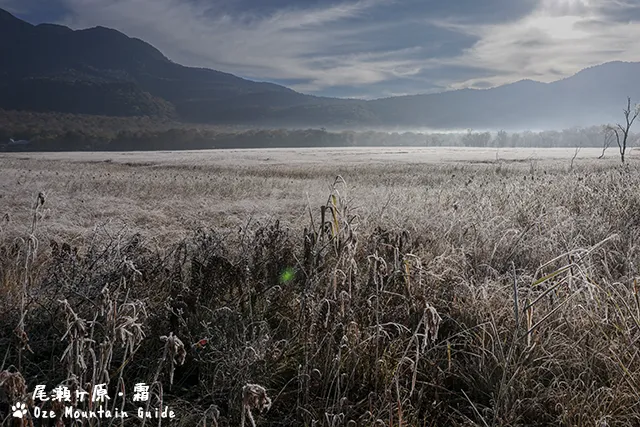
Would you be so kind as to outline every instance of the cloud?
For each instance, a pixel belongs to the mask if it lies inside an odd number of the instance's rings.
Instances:
[[[601,1],[598,5],[598,12],[609,20],[626,23],[631,22],[636,22],[640,21],[640,4],[638,4],[636,0],[611,0],[607,1]]]
[[[356,19],[371,9],[389,2],[389,0],[364,0],[303,9],[289,7],[267,15],[244,12],[237,14],[217,14],[215,4],[203,1],[187,2],[172,0],[65,0],[71,13],[64,23],[75,28],[100,25],[116,28],[130,35],[149,41],[177,62],[220,69],[252,78],[272,80],[295,79],[308,81],[300,88],[311,90],[342,84],[375,83],[394,75],[397,67],[406,66],[406,61],[393,59],[403,49],[361,54],[361,47],[354,37],[358,33],[383,28],[385,24],[366,24],[355,29],[337,24]]]
[[[258,7],[232,11],[225,2],[158,0],[65,0],[65,6],[70,11],[63,23],[75,28],[103,25],[118,29],[129,35],[149,41],[175,61],[184,64],[209,67],[254,79],[280,82],[301,91],[327,93],[330,88],[350,86],[364,87],[381,82],[408,78],[420,72],[420,62],[426,57],[443,50],[462,49],[456,43],[470,44],[474,41],[463,35],[434,27],[428,28],[404,9],[403,19],[388,20],[389,12],[408,4],[391,0],[366,0],[311,4],[301,2],[267,13]],[[423,85],[412,90],[425,90]]]
[[[46,14],[75,29],[100,25],[115,28],[130,36],[148,41],[177,63],[212,68],[257,80],[265,80],[287,85],[299,91],[331,96],[378,97],[394,94],[422,93],[469,87],[484,88],[527,78],[549,82],[570,75],[585,67],[612,60],[640,60],[640,48],[635,42],[640,35],[640,6],[636,0],[461,0],[447,2],[436,0],[0,0],[0,5],[11,5],[37,20]]]
[[[66,14],[66,10],[61,3],[63,0],[49,0],[45,1],[41,0],[0,0],[0,7],[15,15],[17,15],[31,22],[37,23],[44,22],[51,22],[62,18],[62,16]]]
[[[16,15],[20,15],[24,16],[28,14],[30,8],[26,3],[21,3],[14,0],[0,0],[0,8],[5,10],[12,14]]]
[[[636,42],[640,36],[640,22],[620,21],[618,14],[612,13],[614,4],[622,7],[622,1],[610,0],[543,0],[532,13],[513,22],[494,24],[461,24],[454,22],[437,22],[433,24],[478,37],[478,41],[460,55],[449,59],[434,59],[434,63],[441,67],[469,64],[496,71],[492,78],[473,78],[452,83],[451,88],[493,86],[528,78],[546,82],[572,75],[586,67],[616,60],[640,60],[640,47]]]

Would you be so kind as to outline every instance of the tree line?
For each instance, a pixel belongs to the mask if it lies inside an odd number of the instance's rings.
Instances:
[[[606,132],[602,127],[577,128],[560,131],[480,132],[469,129],[464,132],[435,132],[331,131],[324,129],[252,129],[228,126],[212,126],[184,123],[150,117],[115,117],[50,113],[36,113],[0,110],[0,149],[7,151],[27,150],[32,151],[74,151],[78,150],[105,151],[237,148],[383,146],[517,147],[602,147]],[[30,141],[28,145],[12,146],[7,143],[10,139]]]

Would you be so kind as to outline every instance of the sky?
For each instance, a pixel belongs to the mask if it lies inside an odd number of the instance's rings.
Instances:
[[[318,95],[369,99],[409,94],[430,93],[463,88],[487,88],[526,79],[548,82],[572,75],[584,68],[613,60],[640,61],[640,0],[0,0],[1,7],[32,23],[53,22],[79,29],[97,26],[111,27],[151,43],[172,60],[185,65],[211,68],[254,80],[278,83],[302,92]]]

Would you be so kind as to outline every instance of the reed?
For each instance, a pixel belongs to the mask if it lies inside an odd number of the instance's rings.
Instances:
[[[284,212],[282,217],[298,220],[244,219],[239,227],[198,228],[168,243],[146,232],[98,226],[83,239],[52,233],[50,205],[59,211],[61,202],[48,188],[46,203],[24,204],[29,214],[11,211],[11,227],[22,220],[23,230],[4,228],[0,237],[0,425],[12,423],[11,405],[18,401],[58,411],[51,403],[32,402],[27,398],[35,384],[66,385],[81,391],[104,382],[112,395],[125,394],[109,402],[112,408],[130,409],[134,383],[149,383],[151,398],[146,408],[170,405],[178,415],[177,425],[196,426],[300,426],[529,425],[634,426],[640,424],[640,298],[638,288],[640,213],[640,171],[608,165],[589,170],[576,158],[574,164],[552,165],[544,162],[491,165],[459,165],[365,169],[353,182],[348,171],[336,178],[323,169],[322,197],[304,196],[298,212]],[[93,420],[90,425],[135,425],[134,421]],[[235,187],[235,175],[227,170],[228,192],[254,192]],[[271,184],[285,178],[269,178],[268,170],[251,170]],[[90,402],[73,401],[77,408],[89,409]],[[76,183],[80,195],[88,183]]]

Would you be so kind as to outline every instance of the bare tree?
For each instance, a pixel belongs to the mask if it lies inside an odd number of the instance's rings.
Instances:
[[[582,146],[580,145],[576,147],[575,150],[574,154],[571,160],[570,166],[570,170],[574,170],[573,169],[574,162],[578,154],[582,148]]]
[[[640,104],[636,104],[633,110],[631,108],[631,100],[628,96],[627,108],[623,111],[625,118],[625,125],[618,124],[616,125],[608,125],[604,127],[605,135],[605,141],[602,155],[598,158],[603,158],[606,149],[615,141],[619,148],[622,163],[624,163],[626,150],[631,127],[640,113]]]

